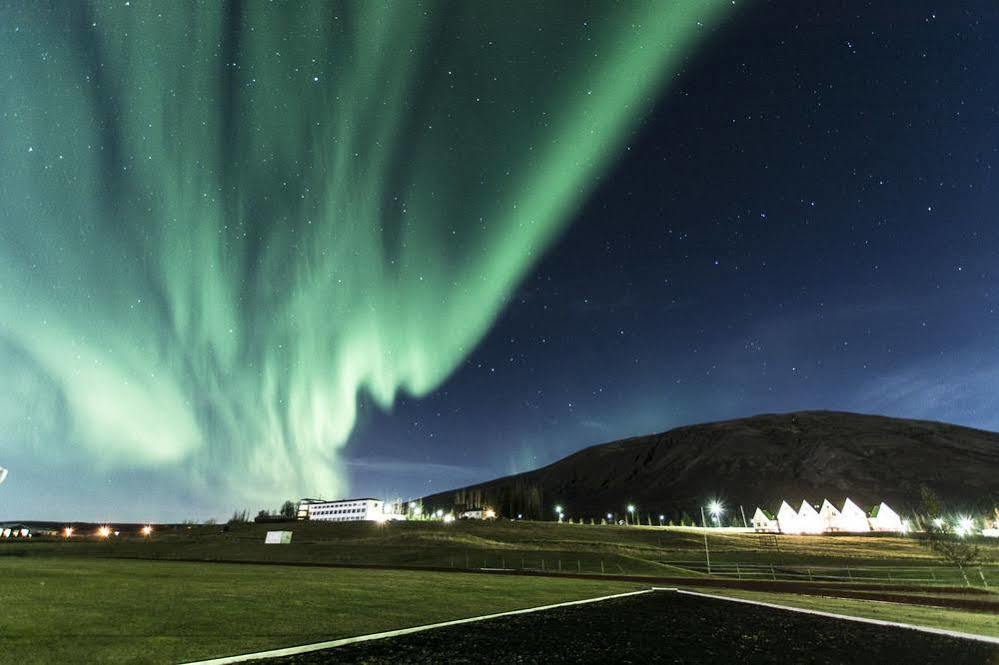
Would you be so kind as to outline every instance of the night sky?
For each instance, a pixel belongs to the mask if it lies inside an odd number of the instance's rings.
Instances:
[[[996,292],[999,126],[999,11],[993,3],[784,2],[518,3],[516,12],[498,3],[172,4],[119,1],[95,3],[5,3],[0,15],[0,463],[12,471],[0,494],[0,518],[201,519],[308,495],[417,496],[543,465],[589,444],[705,421],[800,409],[844,409],[999,429]]]

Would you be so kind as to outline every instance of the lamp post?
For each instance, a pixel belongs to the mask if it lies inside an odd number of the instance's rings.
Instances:
[[[709,507],[709,511],[713,519],[718,527],[722,526],[721,525],[720,520],[720,516],[723,514],[724,510],[723,506],[717,501],[712,501]]]
[[[555,506],[555,512],[557,513],[559,522],[560,524],[563,520],[563,514],[564,516],[563,508],[560,504]]]
[[[627,506],[627,511],[630,517],[631,517],[630,521],[633,525],[634,523],[634,515],[635,507],[632,503]]]
[[[703,506],[700,508],[702,520],[702,531],[705,553],[707,573],[711,575],[710,558],[707,535],[707,528]]]

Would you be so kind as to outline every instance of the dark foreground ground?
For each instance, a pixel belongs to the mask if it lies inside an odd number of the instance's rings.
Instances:
[[[944,663],[948,665],[999,663],[999,647],[913,631],[838,620],[728,602],[658,592],[634,597],[496,619],[269,661],[269,665],[332,663],[714,663],[832,664],[847,663]]]

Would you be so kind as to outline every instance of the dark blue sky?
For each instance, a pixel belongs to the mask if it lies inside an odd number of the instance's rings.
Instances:
[[[442,388],[423,400],[403,399],[390,415],[368,406],[347,450],[354,487],[361,493],[420,495],[542,465],[590,444],[697,422],[800,409],[840,409],[946,421],[999,430],[996,287],[999,131],[999,9],[991,2],[959,3],[959,9],[935,4],[772,2],[753,5],[719,31],[635,132],[626,151],[563,236],[518,291],[486,339]]]
[[[526,4],[515,14],[496,4],[252,3],[152,5],[95,0],[68,5],[21,2],[0,8],[0,71],[12,93],[1,97],[0,199],[0,415],[0,463],[12,470],[0,496],[0,518],[181,519],[276,507],[291,493],[414,497],[537,467],[589,445],[693,423],[798,409],[836,409],[940,420],[999,431],[996,287],[999,193],[999,7],[993,2],[739,2],[723,17],[710,2]],[[676,70],[673,53],[686,55],[677,76],[657,89],[658,75]],[[620,134],[641,108],[641,120],[620,149]]]

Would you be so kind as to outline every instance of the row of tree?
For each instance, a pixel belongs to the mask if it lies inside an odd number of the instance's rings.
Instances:
[[[257,514],[253,521],[258,522],[276,522],[294,520],[297,515],[297,504],[291,500],[286,500],[276,511],[272,512],[266,509],[261,509]],[[231,524],[246,523],[250,521],[249,514],[249,510],[235,511],[227,523]]]

